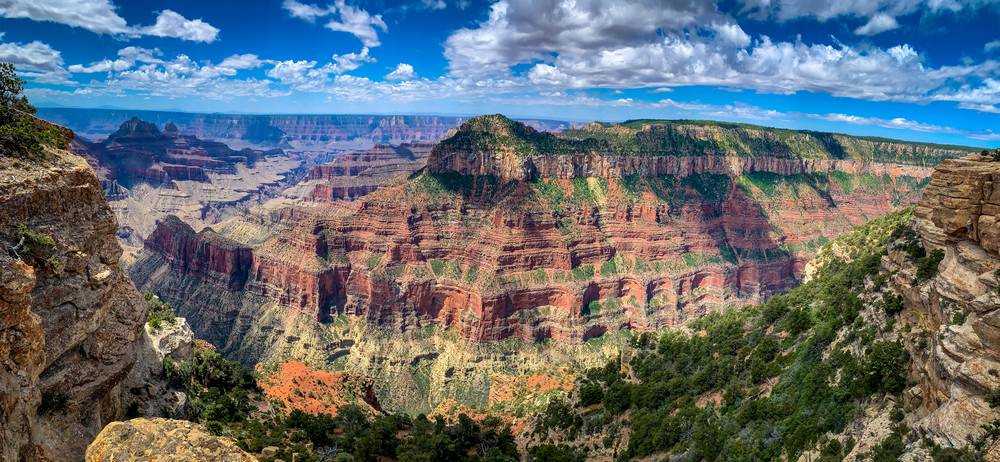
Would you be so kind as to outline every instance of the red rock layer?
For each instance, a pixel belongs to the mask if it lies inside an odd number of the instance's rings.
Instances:
[[[187,280],[206,281],[222,289],[250,294],[314,316],[318,321],[339,313],[359,315],[373,323],[405,330],[428,322],[453,327],[466,338],[483,341],[507,338],[581,340],[621,328],[653,329],[682,322],[728,304],[745,302],[785,291],[796,284],[810,252],[805,246],[823,237],[831,238],[891,208],[894,200],[910,204],[917,196],[903,184],[843,190],[831,182],[827,189],[815,190],[804,180],[795,180],[796,198],[786,191],[773,197],[737,187],[729,176],[713,176],[725,193],[717,198],[679,180],[668,184],[670,200],[657,199],[648,189],[637,199],[628,199],[621,184],[612,179],[596,203],[575,203],[558,206],[544,198],[539,183],[512,182],[502,186],[481,177],[461,179],[424,175],[386,186],[360,200],[351,214],[334,213],[332,206],[288,207],[270,228],[276,230],[263,242],[245,245],[208,230],[196,235],[178,220],[165,220],[147,241],[145,260],[154,264],[162,259],[168,271],[156,271],[140,260],[137,284],[155,288],[166,281],[164,274]],[[571,196],[580,183],[553,179],[544,183]],[[175,302],[187,317],[197,319],[200,306]]]
[[[383,183],[391,179],[409,175],[425,165],[427,157],[434,145],[430,143],[413,143],[394,146],[380,144],[366,151],[344,154],[337,157],[333,162],[317,166],[311,169],[304,184],[310,189],[307,195],[309,199],[317,201],[328,201],[358,198],[374,191]]]

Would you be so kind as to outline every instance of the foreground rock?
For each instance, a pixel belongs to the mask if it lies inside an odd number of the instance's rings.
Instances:
[[[122,422],[114,422],[105,427],[86,451],[86,462],[150,461],[187,461],[250,462],[257,460],[242,450],[234,443],[222,437],[212,435],[199,425],[188,421],[156,418],[152,419],[140,418]]]
[[[987,395],[1000,388],[1000,281],[997,272],[1000,266],[1000,163],[983,157],[972,156],[966,158],[946,161],[938,166],[915,212],[915,229],[928,252],[938,250],[944,252],[937,274],[926,282],[918,281],[918,265],[909,259],[903,249],[894,249],[883,261],[883,267],[892,272],[894,285],[903,297],[907,308],[904,318],[916,334],[907,343],[914,358],[912,376],[917,384],[906,392],[906,404],[915,417],[912,427],[944,446],[962,446],[971,438],[982,435],[981,425],[999,417],[1000,413],[987,402]]]
[[[115,238],[117,224],[94,173],[84,160],[65,151],[48,150],[45,160],[25,162],[0,156],[0,344],[0,460],[42,460],[65,461],[80,460],[86,446],[106,423],[122,416],[118,386],[134,363],[146,312],[137,293],[118,262],[122,252]]]

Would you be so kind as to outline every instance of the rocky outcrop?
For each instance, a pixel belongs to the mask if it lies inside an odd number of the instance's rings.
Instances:
[[[1000,413],[986,402],[986,394],[1000,388],[1000,280],[997,272],[1000,267],[1000,224],[1000,163],[977,155],[964,158],[944,161],[937,167],[915,211],[914,228],[927,251],[941,250],[944,254],[935,276],[924,283],[917,279],[917,265],[901,247],[893,250],[883,260],[883,267],[893,274],[894,288],[905,298],[905,318],[917,334],[907,345],[914,357],[912,377],[918,384],[905,392],[906,402],[914,417],[913,427],[923,434],[946,446],[961,446],[982,432],[981,425],[1000,417]]]
[[[48,150],[43,161],[23,162],[0,156],[0,340],[0,460],[40,460],[69,461],[81,459],[85,449],[104,424],[123,415],[118,387],[136,360],[135,346],[140,339],[146,310],[118,262],[122,252],[114,236],[118,225],[103,195],[98,178],[83,159],[64,151]]]
[[[145,183],[157,186],[169,186],[175,181],[211,182],[208,173],[237,174],[237,164],[243,164],[250,168],[264,157],[282,154],[280,150],[263,151],[247,149],[236,151],[219,142],[202,140],[194,136],[180,134],[175,124],[169,124],[169,129],[162,132],[153,124],[134,117],[125,122],[113,133],[101,142],[94,143],[78,140],[72,144],[74,151],[88,158],[107,179],[125,187],[132,187],[139,183]]]
[[[368,150],[341,154],[332,162],[313,167],[302,182],[287,190],[283,194],[289,197],[299,197],[316,201],[352,200],[372,192],[385,182],[396,178],[408,176],[424,166],[427,158],[434,145],[430,143],[408,143],[395,146],[380,144]]]
[[[240,449],[234,442],[223,437],[213,435],[200,425],[187,421],[156,418],[152,419],[140,418],[122,422],[115,422],[106,426],[86,450],[86,462],[110,462],[134,460],[155,461],[208,461],[231,462],[253,462],[257,459]]]

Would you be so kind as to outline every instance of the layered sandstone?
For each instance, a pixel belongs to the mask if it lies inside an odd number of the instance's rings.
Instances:
[[[106,423],[122,415],[118,387],[136,360],[136,345],[140,338],[146,310],[118,262],[122,252],[115,238],[117,224],[94,173],[83,159],[65,151],[47,150],[42,161],[17,161],[0,155],[0,279],[0,401],[0,460],[80,460],[87,445]]]
[[[512,337],[527,340],[555,339],[579,341],[622,329],[648,330],[674,325],[728,305],[759,300],[795,286],[810,255],[822,243],[875,216],[916,200],[920,181],[930,170],[910,164],[876,162],[873,152],[863,175],[831,170],[849,165],[837,160],[795,161],[810,168],[785,169],[786,157],[726,158],[719,170],[696,168],[638,174],[578,177],[559,174],[530,181],[461,169],[444,171],[461,140],[478,135],[464,128],[453,139],[437,145],[431,155],[429,172],[393,182],[349,205],[279,202],[198,233],[177,220],[165,219],[147,242],[144,257],[131,272],[137,283],[156,290],[190,319],[197,333],[246,361],[271,347],[251,346],[283,339],[254,319],[253,310],[278,306],[323,323],[341,314],[359,316],[376,325],[404,332],[429,324],[451,327],[467,339],[490,341]],[[548,136],[509,121],[504,136]],[[777,173],[732,171],[733,163],[774,169]],[[716,157],[705,155],[695,164],[714,165]],[[570,158],[557,153],[547,157]]]
[[[906,392],[907,405],[916,417],[913,426],[922,433],[948,446],[963,446],[968,438],[981,434],[980,425],[1000,417],[986,400],[986,395],[1000,387],[1000,295],[1000,280],[997,272],[1000,267],[1000,186],[1000,163],[984,157],[972,156],[964,158],[944,161],[937,167],[915,211],[915,229],[927,250],[942,250],[944,255],[935,278],[917,284],[915,263],[900,249],[892,250],[883,261],[883,267],[892,272],[895,289],[903,296],[907,307],[906,318],[922,336],[914,339],[908,345],[914,358],[912,375],[918,384]]]
[[[231,174],[237,173],[236,164],[243,164],[252,168],[256,162],[268,156],[281,155],[281,150],[262,151],[246,148],[237,152],[221,142],[202,140],[194,136],[182,135],[175,124],[168,123],[162,132],[153,124],[133,117],[122,124],[117,130],[101,142],[92,143],[78,140],[72,145],[77,153],[89,158],[106,178],[126,187],[131,187],[140,183],[169,186],[175,181],[211,182],[208,172]]]
[[[396,146],[379,144],[368,150],[340,154],[333,162],[318,165],[312,168],[303,181],[285,191],[283,195],[317,201],[352,200],[372,192],[385,182],[396,178],[408,176],[424,166],[427,158],[434,145],[430,143],[407,143]]]

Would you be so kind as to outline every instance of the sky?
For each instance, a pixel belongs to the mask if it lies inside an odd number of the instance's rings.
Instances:
[[[242,0],[0,0],[0,61],[13,62],[26,82],[26,93],[36,106],[97,107],[227,113],[339,113],[468,115],[499,112],[514,117],[538,117],[581,122],[643,118],[724,120],[782,127],[988,147],[1000,147],[1000,0],[617,0],[418,0],[405,2],[346,0]]]

